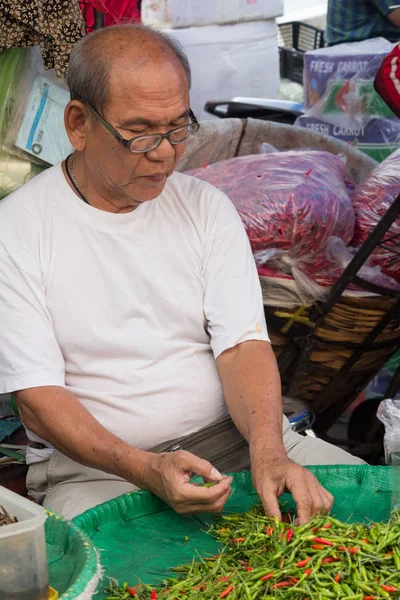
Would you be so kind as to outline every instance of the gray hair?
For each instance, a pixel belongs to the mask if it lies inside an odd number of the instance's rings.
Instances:
[[[78,100],[88,103],[97,110],[102,111],[108,102],[108,87],[109,71],[113,62],[99,50],[101,38],[111,30],[136,30],[148,33],[151,38],[169,49],[182,66],[188,82],[189,90],[191,85],[191,70],[188,58],[179,41],[165,32],[140,24],[130,24],[110,27],[88,34],[78,41],[71,52],[67,76],[67,82],[70,90],[71,100]]]

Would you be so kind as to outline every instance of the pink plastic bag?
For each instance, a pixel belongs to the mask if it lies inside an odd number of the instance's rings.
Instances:
[[[345,162],[340,158],[325,151],[301,150],[241,157],[223,161],[188,173],[215,185],[228,195],[237,209],[245,225],[256,261],[258,265],[270,265],[284,273],[292,274],[299,270],[314,281],[323,285],[331,284],[336,280],[328,275],[332,268],[337,271],[337,265],[332,264],[326,253],[326,242],[330,236],[341,238],[346,245],[350,243],[354,232],[354,211],[345,184]]]
[[[352,199],[356,215],[355,235],[352,244],[356,246],[360,246],[379,222],[400,192],[400,150],[398,150],[375,168],[366,180],[357,187]],[[400,220],[398,219],[391,227],[384,239],[386,248],[377,247],[371,257],[372,263],[381,267],[383,272],[396,280],[400,281],[400,255],[395,253],[400,249]],[[399,236],[395,239],[388,239],[394,236]]]

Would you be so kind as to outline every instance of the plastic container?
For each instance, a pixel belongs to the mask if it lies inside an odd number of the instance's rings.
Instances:
[[[50,587],[49,588],[49,593],[48,600],[58,600],[59,596],[57,591]]]
[[[323,47],[325,46],[323,30],[301,22],[293,21],[295,22],[284,23],[279,26],[279,36],[278,40],[280,60],[280,74],[281,78],[285,78],[297,83],[303,84],[304,53],[308,51]]]
[[[44,525],[46,518],[45,509],[1,486],[0,487],[0,506],[4,507],[11,516],[17,518],[19,522],[0,527],[0,600],[48,600],[49,594]]]

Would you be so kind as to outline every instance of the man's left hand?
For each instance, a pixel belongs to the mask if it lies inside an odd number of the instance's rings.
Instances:
[[[265,449],[252,454],[252,477],[255,488],[261,499],[265,512],[269,516],[277,516],[280,520],[281,516],[278,499],[287,489],[291,493],[296,503],[299,524],[304,524],[313,516],[317,514],[328,514],[333,504],[333,496],[322,486],[311,472],[290,460],[283,450]]]

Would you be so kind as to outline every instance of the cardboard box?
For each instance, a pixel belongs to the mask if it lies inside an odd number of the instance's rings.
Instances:
[[[339,88],[356,75],[362,72],[362,77],[367,81],[372,81],[381,61],[390,51],[393,45],[384,38],[375,38],[360,42],[340,44],[336,46],[314,50],[306,53],[304,59],[304,102],[306,111],[316,105],[331,88]]]
[[[171,30],[169,31],[182,45],[189,58],[192,70],[192,81],[191,98],[192,108],[198,119],[210,119],[214,118],[203,110],[207,101],[230,100],[236,96],[271,98],[278,98],[279,84],[279,56],[277,44],[277,26],[274,20],[219,26],[210,26]]]
[[[400,120],[378,118],[372,119],[364,125],[357,127],[347,128],[340,125],[335,125],[311,116],[304,115],[298,118],[295,124],[346,142],[368,155],[379,162],[383,161],[386,158],[393,152],[400,148]]]
[[[216,24],[227,24],[240,23],[257,20],[271,19],[283,14],[283,0],[142,0],[141,14],[143,23],[150,25],[175,29]]]

